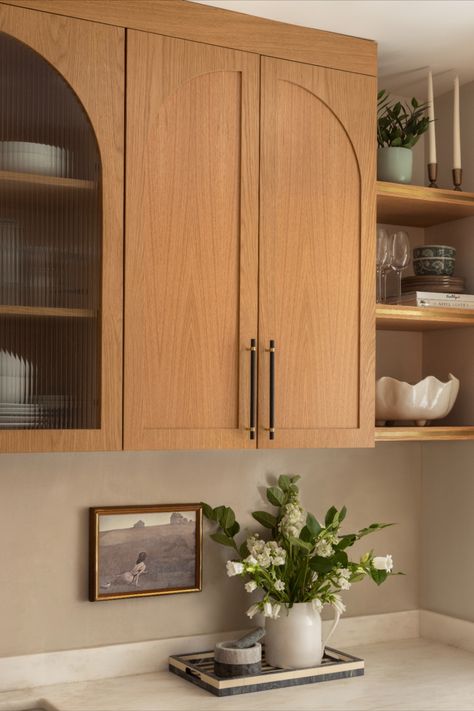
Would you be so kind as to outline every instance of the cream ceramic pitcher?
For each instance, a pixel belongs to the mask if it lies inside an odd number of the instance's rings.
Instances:
[[[265,656],[267,663],[275,667],[292,669],[317,666],[321,664],[325,646],[336,628],[341,614],[336,609],[334,622],[325,639],[322,638],[322,623],[320,614],[313,606],[311,602],[296,603],[290,608],[282,607],[278,619],[265,618]]]

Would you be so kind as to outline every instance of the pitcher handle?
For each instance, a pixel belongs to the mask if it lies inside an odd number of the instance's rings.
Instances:
[[[335,615],[333,624],[331,628],[323,641],[323,647],[322,652],[324,656],[324,654],[326,646],[330,638],[333,634],[339,622],[341,614],[335,607],[334,609]]]

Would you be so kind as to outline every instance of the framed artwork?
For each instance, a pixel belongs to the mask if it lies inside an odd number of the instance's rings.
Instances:
[[[200,591],[202,587],[202,508],[200,504],[177,504],[170,505],[105,507],[90,509],[90,601],[96,601]]]

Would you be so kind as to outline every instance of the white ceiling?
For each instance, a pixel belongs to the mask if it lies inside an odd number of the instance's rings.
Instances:
[[[455,72],[459,73],[461,85],[474,80],[474,0],[193,0],[193,1],[267,18],[376,40],[379,44],[379,85],[396,93],[407,95],[415,94],[420,99],[426,98],[425,79],[429,67],[433,70],[436,96],[451,90]]]

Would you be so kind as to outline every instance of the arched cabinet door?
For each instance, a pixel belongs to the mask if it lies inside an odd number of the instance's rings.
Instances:
[[[375,78],[270,58],[262,58],[261,173],[259,319],[259,447],[306,447],[373,446],[374,408],[374,307],[375,151]],[[270,341],[274,341],[274,352],[269,352]]]
[[[0,4],[0,451],[108,450],[121,448],[122,391],[122,298],[124,30]]]
[[[127,44],[127,143],[124,439],[126,449],[256,448],[256,437],[250,438],[250,344],[257,336],[258,152],[259,58],[255,55],[162,36],[130,31]]]

